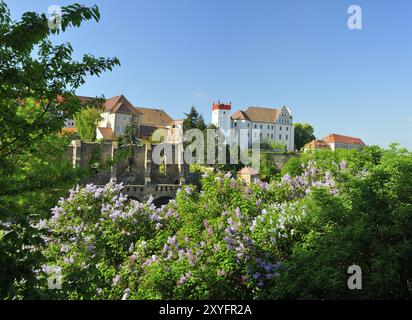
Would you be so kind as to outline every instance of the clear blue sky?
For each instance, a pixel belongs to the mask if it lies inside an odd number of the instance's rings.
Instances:
[[[193,104],[209,122],[211,118],[211,104],[213,100],[232,101],[235,110],[252,105],[275,107],[286,105],[291,107],[296,121],[312,123],[316,136],[321,137],[333,132],[360,137],[367,143],[384,146],[396,141],[412,150],[412,0],[351,0],[254,0],[108,0],[96,1],[82,0],[87,5],[98,4],[102,16],[101,23],[87,22],[79,29],[74,29],[54,39],[59,42],[71,41],[77,53],[92,53],[98,56],[118,56],[123,66],[99,78],[91,78],[77,94],[94,96],[103,94],[107,97],[123,93],[135,106],[162,107],[174,118],[181,118]],[[25,11],[47,12],[49,5],[67,5],[77,1],[41,0],[32,1],[18,0],[6,0],[15,18]],[[347,26],[347,7],[352,4],[359,4],[363,11],[363,30],[349,30]]]

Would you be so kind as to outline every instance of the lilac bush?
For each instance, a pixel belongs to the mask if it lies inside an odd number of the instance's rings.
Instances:
[[[155,208],[152,197],[144,203],[129,199],[121,193],[122,184],[108,184],[103,187],[88,185],[70,190],[69,195],[66,199],[61,199],[56,207],[52,209],[52,217],[46,224],[42,222],[43,228],[47,228],[48,235],[45,239],[47,246],[46,255],[50,263],[61,267],[64,279],[63,290],[56,292],[57,295],[69,298],[78,298],[97,299],[102,298],[119,299],[125,296],[123,285],[124,279],[120,273],[122,264],[127,260],[137,260],[136,248],[144,247],[144,239],[153,238],[157,230],[163,227],[166,221],[172,217],[166,210]]]
[[[315,162],[310,162],[304,166],[303,174],[294,177],[287,175],[280,180],[269,183],[256,179],[250,186],[229,174],[203,175],[201,193],[194,186],[188,185],[180,189],[175,200],[160,208],[155,208],[152,197],[143,203],[129,199],[121,193],[122,186],[111,184],[101,187],[89,185],[71,190],[68,197],[60,200],[58,206],[52,209],[52,218],[47,222],[39,223],[49,231],[46,254],[52,264],[61,268],[64,279],[63,289],[55,294],[67,298],[110,299],[188,299],[247,298],[260,297],[269,288],[274,287],[283,271],[284,261],[288,260],[293,242],[300,238],[305,227],[306,205],[305,200],[316,190],[322,190],[333,196],[339,193],[336,173],[318,168]]]
[[[337,184],[331,174],[313,168],[315,164],[310,164],[301,176],[290,178],[286,177],[279,182],[269,183],[258,180],[254,181],[250,186],[228,174],[214,175],[203,175],[202,192],[193,192],[193,187],[182,188],[177,195],[177,199],[168,206],[168,210],[179,213],[180,219],[168,222],[155,238],[148,240],[148,249],[141,258],[141,264],[127,264],[123,267],[130,280],[129,287],[138,288],[129,296],[134,299],[153,299],[162,298],[187,299],[248,298],[259,296],[264,288],[273,286],[282,271],[282,260],[287,258],[285,253],[290,245],[299,234],[298,230],[305,213],[305,205],[300,201],[315,189],[322,189],[331,194],[338,193]]]

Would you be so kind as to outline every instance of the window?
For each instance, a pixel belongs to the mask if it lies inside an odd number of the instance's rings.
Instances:
[[[290,128],[288,127],[286,127],[286,131],[289,131],[288,129]]]
[[[223,111],[224,116],[225,115],[225,111]]]
[[[249,122],[247,125],[248,129],[250,126]]]
[[[271,139],[273,139],[273,134],[271,134]]]
[[[237,122],[235,120],[235,127],[237,127]]]
[[[280,133],[279,135],[279,140],[281,140],[282,139],[282,135]]]
[[[269,138],[269,134],[267,134],[267,138]]]
[[[255,130],[257,127],[256,123],[254,126]]]
[[[280,130],[282,131],[282,126],[280,126]]]
[[[273,124],[271,127],[272,131],[274,128]]]
[[[288,140],[288,135],[286,135],[286,140]]]
[[[116,125],[116,131],[120,131],[119,125]]]
[[[270,129],[270,126],[268,124],[267,129]]]

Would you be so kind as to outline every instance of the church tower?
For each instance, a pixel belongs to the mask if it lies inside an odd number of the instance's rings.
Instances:
[[[212,124],[214,125],[222,131],[226,137],[229,142],[230,137],[231,121],[231,117],[230,113],[232,105],[231,102],[228,104],[224,104],[219,101],[216,105],[213,101],[212,108]]]

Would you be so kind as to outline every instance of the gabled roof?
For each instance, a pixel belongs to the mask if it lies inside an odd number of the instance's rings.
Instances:
[[[278,117],[281,113],[283,109],[277,109],[262,107],[247,107],[249,108],[245,111],[241,111],[241,114],[237,114],[239,115],[247,120],[254,122],[270,123],[274,123],[276,122]]]
[[[241,110],[240,110],[236,111],[236,112],[232,114],[231,118],[234,120],[245,120],[250,121],[250,120],[245,112]]]
[[[139,112],[140,116],[140,125],[147,126],[156,126],[163,127],[172,125],[174,121],[173,120],[164,110],[140,107],[136,107],[135,109]]]
[[[115,138],[115,134],[111,128],[107,128],[99,127],[96,129],[99,130],[104,139],[110,140],[114,140]]]
[[[305,143],[305,148],[325,148],[329,149],[330,148],[327,142],[323,140],[312,140],[312,141],[306,144]]]
[[[322,140],[324,140],[328,143],[339,143],[348,144],[359,145],[364,146],[365,144],[361,139],[353,137],[335,134],[331,134],[329,135]]]
[[[134,114],[140,114],[138,110],[128,101],[124,95],[119,95],[121,96],[116,96],[106,100],[105,107],[106,111],[113,113]]]
[[[251,167],[247,166],[248,167],[245,167],[238,171],[237,174],[241,174],[246,175],[244,174],[251,175],[258,175],[259,173],[258,171]]]
[[[95,99],[97,99],[92,97],[86,96],[76,96],[80,101],[82,103],[86,103]]]

